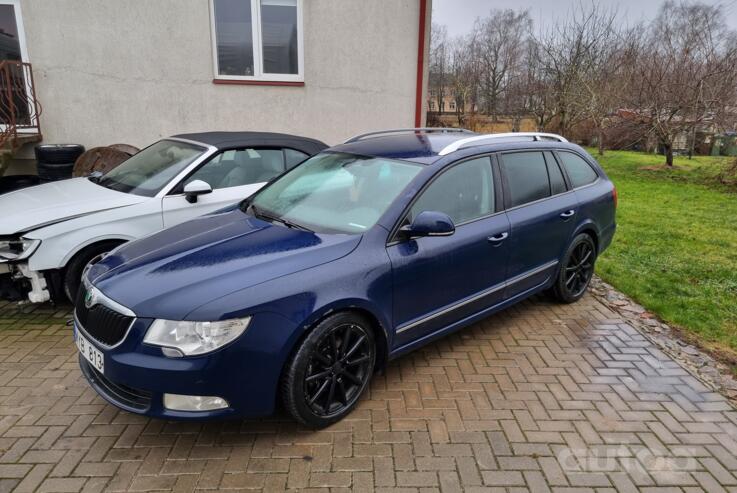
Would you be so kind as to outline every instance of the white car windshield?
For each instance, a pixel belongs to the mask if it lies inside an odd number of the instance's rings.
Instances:
[[[98,185],[117,191],[150,197],[154,196],[183,170],[205,152],[205,148],[188,143],[171,140],[162,140],[142,150],[97,180]]]
[[[247,211],[259,217],[318,232],[355,234],[365,232],[375,224],[402,191],[423,168],[419,164],[374,157],[367,157],[343,153],[326,152],[310,158],[263,189],[249,202]]]

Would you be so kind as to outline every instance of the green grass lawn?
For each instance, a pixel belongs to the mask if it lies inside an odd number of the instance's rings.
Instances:
[[[615,184],[619,195],[619,205],[617,213],[618,230],[611,247],[599,258],[596,271],[604,279],[668,322],[696,336],[704,345],[727,350],[737,356],[737,193],[732,193],[713,179],[729,161],[725,158],[701,157],[676,159],[675,170],[643,169],[664,164],[664,157],[633,152],[609,151],[602,158],[591,150]]]

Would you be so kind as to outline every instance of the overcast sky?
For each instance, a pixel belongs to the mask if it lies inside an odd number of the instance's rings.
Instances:
[[[446,25],[450,36],[465,34],[469,31],[477,17],[486,15],[492,9],[528,9],[537,27],[545,23],[565,15],[573,8],[581,5],[582,0],[433,0],[433,22]],[[598,0],[604,4],[618,5],[618,12],[623,15],[630,21],[648,20],[655,16],[661,3],[660,0]],[[714,4],[721,3],[724,7],[728,24],[737,30],[737,0],[718,1],[714,0],[704,0]],[[583,0],[584,5],[591,0]]]

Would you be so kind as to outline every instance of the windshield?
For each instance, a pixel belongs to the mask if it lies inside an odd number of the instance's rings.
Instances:
[[[190,164],[205,152],[205,148],[187,143],[169,140],[161,140],[135,154],[117,167],[100,178],[97,183],[102,186],[117,191],[150,197],[154,196],[175,177]]]
[[[307,160],[258,193],[249,204],[251,213],[268,218],[273,218],[315,231],[345,233],[361,233],[372,227],[401,192],[421,170],[421,165],[399,161],[341,153],[321,153]]]

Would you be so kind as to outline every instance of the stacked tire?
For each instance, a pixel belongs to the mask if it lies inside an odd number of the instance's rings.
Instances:
[[[37,172],[39,177],[42,182],[56,181],[71,178],[76,160],[85,150],[84,146],[76,144],[55,144],[51,145],[40,145],[35,147],[35,154],[37,162]]]

